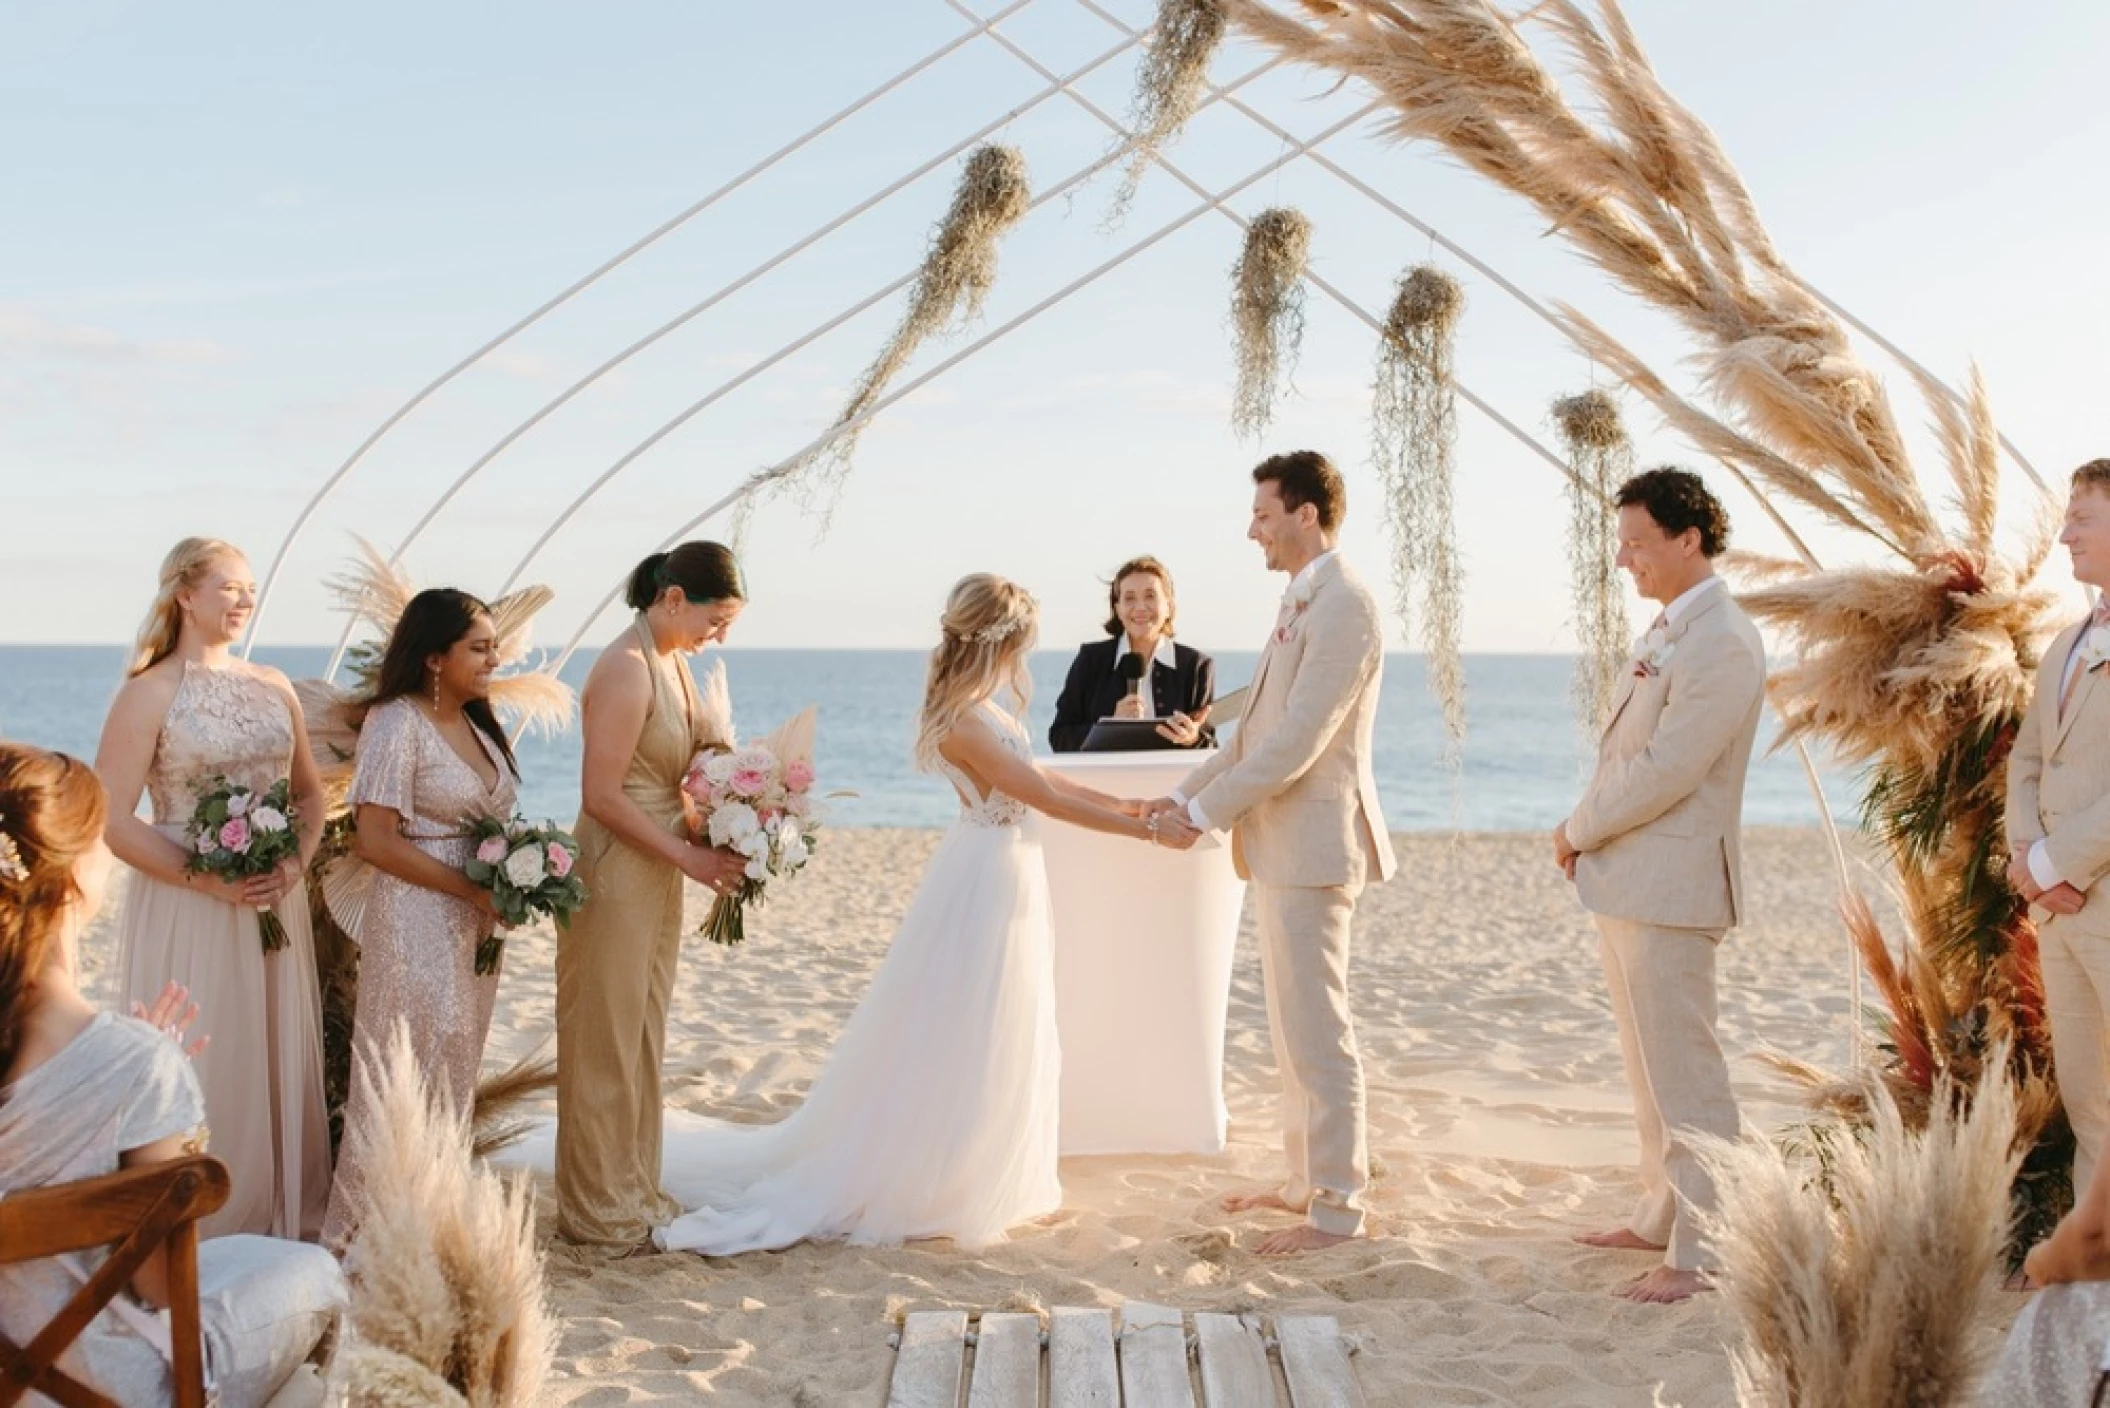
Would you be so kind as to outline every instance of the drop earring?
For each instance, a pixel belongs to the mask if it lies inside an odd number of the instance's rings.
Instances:
[[[431,692],[433,713],[437,719],[441,709],[440,692],[440,681],[438,672],[434,672],[432,678],[432,687]]]

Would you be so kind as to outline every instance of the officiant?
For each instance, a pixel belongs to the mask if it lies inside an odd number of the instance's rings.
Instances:
[[[1087,643],[1079,649],[1059,698],[1048,741],[1055,752],[1081,751],[1095,723],[1104,719],[1159,720],[1157,747],[1213,748],[1216,736],[1204,720],[1214,693],[1214,665],[1209,656],[1175,641],[1176,597],[1170,572],[1155,557],[1140,556],[1121,565],[1109,585],[1109,615],[1104,628],[1110,639]]]

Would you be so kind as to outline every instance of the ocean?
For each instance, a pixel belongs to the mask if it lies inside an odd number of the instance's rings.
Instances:
[[[1422,656],[1389,655],[1375,737],[1375,770],[1385,815],[1394,831],[1547,831],[1566,814],[1586,776],[1590,752],[1569,704],[1570,658],[1554,656],[1480,655],[1466,657],[1469,729],[1457,769],[1446,768],[1440,714],[1425,686]],[[915,771],[910,756],[926,658],[918,651],[732,650],[723,652],[741,734],[757,738],[809,703],[819,707],[817,763],[823,790],[846,789],[858,795],[831,805],[831,825],[864,827],[945,825],[956,807],[946,783]],[[0,646],[0,735],[90,758],[128,652],[117,646]],[[1747,825],[1816,825],[1821,811],[1793,751],[1765,756],[1778,724],[1768,716],[1749,782],[1745,816]],[[518,751],[523,773],[521,811],[569,825],[577,813],[579,742],[576,729],[559,738],[527,738]],[[1072,652],[1040,651],[1032,661],[1031,731],[1042,741]],[[319,674],[329,659],[327,647],[260,648],[256,656],[297,678]],[[1218,688],[1225,692],[1249,680],[1257,657],[1250,652],[1217,655]],[[1824,769],[1825,796],[1835,816],[1851,817],[1856,797],[1850,776]],[[568,663],[563,677],[577,686],[593,662],[584,651]]]

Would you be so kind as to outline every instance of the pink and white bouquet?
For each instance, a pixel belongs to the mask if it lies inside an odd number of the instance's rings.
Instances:
[[[747,860],[740,888],[717,899],[699,933],[719,944],[743,943],[746,906],[761,903],[771,882],[797,874],[811,859],[822,823],[822,809],[812,790],[817,777],[811,759],[815,712],[809,708],[760,744],[698,752],[681,783],[690,829],[695,842],[730,849]]]
[[[214,776],[199,794],[186,833],[189,871],[237,881],[269,875],[289,859],[298,861],[300,846],[288,779],[281,779],[261,791],[232,783],[224,776]],[[268,953],[283,949],[288,941],[283,924],[272,909],[257,910],[262,950]]]
[[[494,817],[479,818],[470,830],[477,848],[463,870],[471,881],[491,892],[497,910],[507,926],[526,923],[532,913],[550,915],[562,928],[587,899],[587,889],[574,870],[580,846],[573,836],[547,821],[537,825],[517,816],[504,820]],[[495,932],[478,944],[474,972],[484,976],[498,971],[505,940],[502,933]]]

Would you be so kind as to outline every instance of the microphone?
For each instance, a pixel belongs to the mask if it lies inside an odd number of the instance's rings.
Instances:
[[[1145,664],[1141,657],[1132,652],[1123,656],[1119,663],[1117,672],[1126,682],[1126,694],[1132,698],[1139,695]]]

